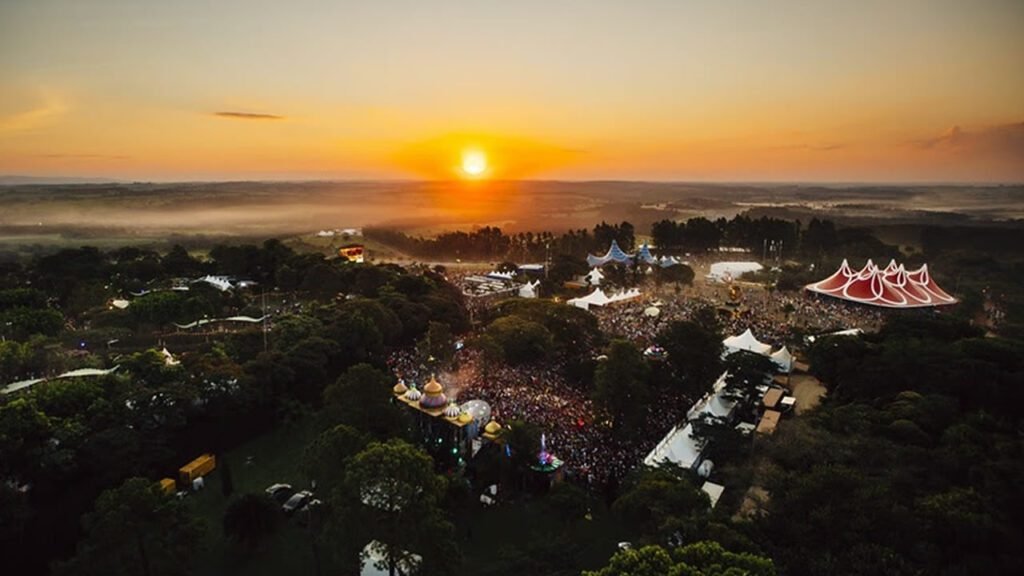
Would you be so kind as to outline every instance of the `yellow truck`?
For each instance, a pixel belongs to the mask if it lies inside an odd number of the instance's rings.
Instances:
[[[216,465],[215,457],[211,454],[203,454],[179,469],[179,481],[185,486],[190,487],[194,479],[204,476],[215,469]]]
[[[169,478],[164,478],[159,481],[160,488],[165,494],[170,495],[175,494],[176,490],[176,483],[174,479],[167,477]]]

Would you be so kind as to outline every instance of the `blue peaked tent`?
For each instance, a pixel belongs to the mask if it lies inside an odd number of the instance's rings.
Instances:
[[[612,240],[609,250],[605,255],[600,257],[591,255],[587,255],[587,262],[589,266],[594,267],[602,266],[613,261],[621,264],[630,262],[633,258],[621,249],[615,240]]]
[[[643,262],[649,264],[654,264],[658,262],[658,260],[650,251],[648,244],[645,242],[640,248],[637,255],[638,259]]]

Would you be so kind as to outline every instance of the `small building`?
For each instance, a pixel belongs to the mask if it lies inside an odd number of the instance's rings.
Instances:
[[[762,404],[766,409],[775,410],[777,409],[784,395],[783,389],[777,388],[770,388],[765,394],[762,399]]]
[[[766,410],[757,426],[756,431],[757,433],[769,435],[775,432],[782,414],[776,410]]]

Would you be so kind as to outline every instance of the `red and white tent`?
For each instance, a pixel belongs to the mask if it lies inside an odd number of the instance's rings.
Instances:
[[[845,259],[836,272],[823,280],[806,286],[807,290],[825,295],[859,303],[892,308],[914,308],[953,304],[958,301],[941,289],[930,276],[926,264],[913,271],[907,271],[902,264],[891,261],[884,269],[876,266],[870,259],[860,271],[852,270]]]

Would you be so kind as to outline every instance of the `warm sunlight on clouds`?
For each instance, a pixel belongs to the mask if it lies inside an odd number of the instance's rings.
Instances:
[[[1019,142],[1024,112],[1024,2],[981,0],[969,3],[914,0],[887,3],[720,0],[558,3],[540,0],[499,3],[456,0],[348,3],[312,0],[268,4],[241,17],[232,4],[189,0],[152,4],[37,0],[0,4],[0,173],[133,179],[420,178],[444,181],[467,180],[478,168],[462,158],[468,149],[485,155],[477,180],[539,179],[911,181],[1024,181]]]

